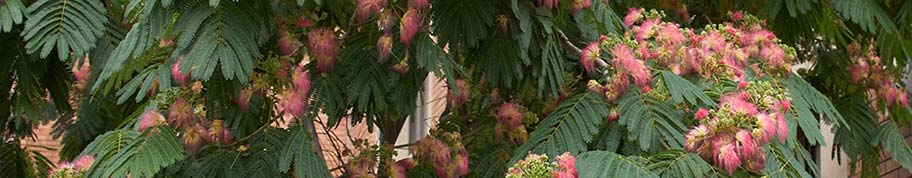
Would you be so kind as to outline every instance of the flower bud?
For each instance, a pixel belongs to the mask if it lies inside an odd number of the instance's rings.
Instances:
[[[159,46],[160,48],[169,47],[173,45],[173,38],[167,38],[169,39],[161,38],[160,38],[159,42]]]

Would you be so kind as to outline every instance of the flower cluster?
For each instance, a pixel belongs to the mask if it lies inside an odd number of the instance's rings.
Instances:
[[[501,104],[497,110],[497,123],[495,127],[495,139],[498,140],[503,136],[501,135],[506,135],[509,142],[515,144],[519,144],[523,143],[527,140],[528,136],[527,132],[523,124],[523,115],[526,111],[526,108],[514,101]]]
[[[446,132],[444,133],[436,134],[440,139],[430,136],[425,137],[415,143],[415,146],[412,152],[415,156],[416,160],[432,165],[433,168],[438,176],[444,178],[462,177],[468,174],[468,166],[469,162],[468,153],[461,142],[461,137],[459,133],[453,132]]]
[[[371,15],[378,13],[386,6],[387,2],[386,0],[357,0],[356,2],[357,8],[356,12],[357,14],[358,20],[362,22],[366,21]]]
[[[304,70],[304,67],[300,66],[295,66],[292,77],[292,81],[293,85],[288,89],[282,92],[281,96],[282,96],[281,100],[279,104],[282,106],[284,114],[293,116],[299,118],[303,118],[303,115],[307,109],[308,101],[307,97],[311,86],[310,76],[308,72]]]
[[[795,59],[795,49],[779,44],[779,40],[770,32],[762,28],[763,22],[754,17],[737,13],[732,14],[739,19],[734,22],[707,26],[703,31],[698,33],[691,29],[682,28],[676,23],[661,21],[665,14],[655,11],[645,11],[639,8],[632,8],[624,18],[624,22],[630,30],[622,36],[603,36],[599,41],[593,42],[583,49],[580,59],[587,72],[600,70],[594,65],[604,57],[609,57],[610,65],[600,65],[606,69],[614,68],[606,84],[590,83],[589,87],[591,91],[605,95],[610,101],[614,101],[627,90],[630,81],[645,92],[651,91],[652,69],[669,70],[678,75],[692,75],[705,79],[721,80],[725,79],[743,83],[747,82],[748,73],[753,73],[756,78],[768,75],[777,76],[788,76],[791,61]],[[610,56],[600,55],[605,50]]]
[[[187,73],[182,72],[180,68],[181,63],[183,59],[182,55],[175,60],[176,61],[172,64],[171,71],[172,76],[177,83],[182,86],[186,86],[189,83],[190,79],[190,75]]]
[[[730,174],[740,167],[752,172],[761,172],[765,167],[765,152],[762,147],[778,136],[779,142],[785,142],[788,134],[788,127],[785,115],[789,114],[791,106],[789,97],[783,88],[775,86],[769,81],[752,81],[739,91],[726,93],[719,101],[719,108],[710,110],[700,109],[694,114],[694,118],[699,124],[691,129],[686,136],[685,148],[690,152],[696,153],[706,160],[725,170]]]
[[[317,62],[317,72],[322,73],[332,69],[335,63],[336,58],[340,50],[340,46],[337,38],[336,37],[335,32],[331,29],[327,29],[314,29],[308,33],[308,48],[311,50],[312,56]]]
[[[873,44],[868,48],[867,52],[863,52],[859,44],[855,43],[849,45],[848,52],[853,63],[848,68],[850,75],[850,82],[861,86],[866,91],[870,91],[883,101],[884,106],[888,108],[892,107],[897,104],[903,107],[908,107],[908,96],[905,88],[898,87],[892,74],[887,70],[879,57],[875,54]]]
[[[448,92],[446,100],[448,105],[451,107],[455,107],[467,103],[471,96],[471,89],[468,81],[467,81],[463,79],[456,79],[455,84],[456,82],[456,84],[455,88],[458,89],[458,93],[455,93],[450,90],[447,90]]]
[[[50,171],[50,173],[48,177],[53,178],[79,178],[84,176],[87,170],[91,167],[95,160],[95,156],[86,155],[77,157],[73,162],[66,162],[60,163],[58,167]]]
[[[91,69],[91,64],[90,59],[88,55],[86,55],[82,62],[80,66],[79,60],[75,60],[71,70],[73,73],[76,79],[78,89],[79,88],[85,88],[88,83],[88,82],[91,72],[90,67]]]
[[[564,153],[556,158],[555,162],[549,162],[549,158],[545,155],[530,154],[525,158],[519,161],[514,165],[508,169],[506,176],[508,178],[542,177],[565,178],[577,178],[578,175],[575,164],[576,158],[568,153]]]

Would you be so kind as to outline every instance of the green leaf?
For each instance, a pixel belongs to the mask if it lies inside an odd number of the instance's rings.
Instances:
[[[564,84],[564,60],[559,42],[551,34],[546,40],[544,45],[542,46],[540,64],[535,66],[535,72],[534,74],[538,80],[538,86],[539,96],[547,96],[558,97],[561,88]]]
[[[459,0],[457,1],[435,1],[434,8],[431,8],[431,16],[432,20],[435,24],[433,30],[435,36],[438,36],[441,44],[450,44],[452,49],[464,46],[471,48],[477,46],[479,40],[487,38],[488,26],[493,25],[495,14],[495,5],[490,0]]]
[[[793,77],[788,80],[787,88],[793,103],[793,107],[798,116],[798,124],[804,132],[805,136],[812,145],[825,144],[825,142],[819,130],[818,121],[813,111],[824,116],[823,119],[829,123],[833,123],[837,127],[849,127],[843,117],[828,98],[804,80],[797,77]]]
[[[150,60],[142,57],[148,57],[152,60],[158,60],[159,52],[148,53],[147,50],[157,45],[157,40],[162,38],[165,34],[166,28],[172,19],[171,11],[157,4],[153,3],[142,7],[139,17],[140,21],[130,29],[111,54],[105,63],[103,69],[94,85],[92,86],[92,90],[98,90],[100,86],[104,86],[104,90],[109,90],[119,85],[118,81],[122,81],[133,73],[133,68],[144,67],[145,62],[136,63],[136,62],[126,63],[131,59],[136,59],[137,61]],[[113,82],[105,82],[109,79],[115,80]],[[140,11],[138,7],[133,10]],[[139,1],[130,1],[134,3]]]
[[[627,140],[637,140],[642,150],[647,151],[656,146],[660,139],[664,139],[665,143],[671,148],[682,148],[684,141],[684,137],[683,133],[687,128],[682,122],[682,114],[669,103],[647,96],[642,95],[638,92],[628,91],[628,94],[621,98],[619,102],[618,110],[621,116],[618,122],[627,127],[628,134]]]
[[[665,85],[667,87],[670,94],[672,96],[671,101],[676,104],[680,104],[686,100],[688,103],[696,105],[696,104],[700,104],[708,106],[716,106],[716,104],[709,96],[704,93],[702,89],[698,87],[689,81],[677,75],[668,71],[661,71],[661,75]]]
[[[180,141],[170,129],[166,127],[151,128],[146,132],[142,134],[134,130],[123,130],[113,131],[101,136],[87,147],[86,152],[87,153],[96,155],[96,162],[88,173],[86,177],[125,177],[129,174],[133,177],[152,177],[165,167],[175,163],[185,157],[183,148]]]
[[[698,155],[692,153],[688,153],[682,150],[667,150],[652,156],[652,157],[658,160],[649,166],[653,172],[662,177],[699,178],[708,177],[711,175],[713,168],[710,164],[705,161]]]
[[[105,29],[104,25],[108,20],[106,11],[103,1],[93,0],[40,0],[31,4],[27,9],[28,19],[25,24],[25,30],[21,34],[26,40],[26,48],[29,53],[33,53],[40,52],[40,57],[45,58],[50,54],[52,49],[56,49],[60,60],[65,61],[71,53],[76,56],[80,56],[93,48],[99,36],[103,35]]]
[[[0,31],[4,32],[8,32],[13,29],[11,28],[18,24],[22,23],[25,15],[24,12],[26,8],[24,4],[19,0],[6,0],[4,4],[0,5]]]
[[[765,148],[767,157],[766,160],[767,165],[763,173],[771,177],[777,178],[780,177],[800,177],[807,178],[814,177],[805,170],[805,163],[800,162],[799,159],[812,159],[808,153],[805,150],[799,146],[796,148],[790,148],[784,144],[771,143]],[[816,170],[816,164],[812,164],[811,169]],[[793,152],[793,150],[800,151],[797,153]],[[797,145],[796,143],[791,145]]]
[[[576,167],[581,178],[612,177],[634,177],[655,178],[659,177],[650,171],[645,159],[635,156],[629,157],[606,151],[591,151],[580,154],[577,158]]]
[[[898,162],[901,166],[907,170],[912,170],[912,150],[909,145],[906,141],[905,138],[894,121],[887,121],[883,126],[882,124],[881,130],[878,135],[880,142],[885,150],[890,152],[890,155],[892,155],[892,159]]]
[[[833,7],[839,14],[842,17],[848,21],[854,22],[860,26],[865,31],[873,33],[877,33],[881,31],[889,33],[893,33],[898,31],[896,24],[894,24],[888,11],[881,6],[880,1],[864,0],[842,0],[840,1],[833,1]]]
[[[209,80],[218,65],[223,76],[229,80],[237,79],[245,84],[253,72],[253,61],[261,55],[259,49],[259,35],[268,24],[257,19],[256,16],[261,16],[256,9],[260,7],[246,1],[235,3],[227,3],[214,8],[202,5],[195,8],[187,8],[182,14],[174,28],[184,30],[178,39],[175,52],[171,58],[186,54],[180,67],[182,71],[188,71],[196,79]]]
[[[294,163],[294,172],[296,177],[303,178],[331,177],[327,167],[324,161],[312,148],[310,134],[303,127],[295,127],[291,129],[291,133],[279,160],[279,171],[283,172],[287,172],[290,166]]]
[[[594,41],[598,40],[600,35],[605,34],[622,34],[624,28],[621,19],[609,5],[602,3],[605,1],[592,1],[590,8],[585,8],[578,12],[574,17],[574,19],[579,29],[584,41]]]
[[[426,35],[419,35],[416,40],[416,51],[415,53],[417,61],[420,67],[427,71],[432,72],[437,76],[444,76],[448,85],[453,87],[448,87],[452,90],[457,93],[459,92],[456,86],[456,76],[465,74],[464,68],[454,61],[453,62],[452,56],[445,52],[441,47],[434,43],[430,36]]]
[[[589,91],[582,94],[576,95],[564,101],[546,118],[538,124],[536,128],[531,134],[528,141],[514,151],[511,164],[525,157],[528,153],[543,154],[553,157],[565,152],[576,154],[586,151],[589,143],[598,132],[600,127],[608,115],[608,108],[602,97]]]

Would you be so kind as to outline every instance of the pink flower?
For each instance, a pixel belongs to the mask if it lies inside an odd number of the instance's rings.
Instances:
[[[629,48],[626,45],[618,44],[610,51],[615,58],[611,61],[615,66],[619,66],[621,68],[634,78],[634,83],[639,87],[643,87],[648,86],[652,79],[649,68],[641,61],[636,59]]]
[[[550,10],[551,9],[555,8],[559,4],[559,0],[538,0],[538,2],[539,6],[543,6]]]
[[[366,21],[372,14],[380,12],[382,8],[386,7],[386,0],[357,0],[356,3],[357,6],[356,13],[359,21],[362,22]]]
[[[173,38],[167,38],[169,39],[161,38],[160,37],[159,43],[159,47],[161,48],[168,47],[173,45]]]
[[[468,153],[464,150],[460,150],[457,156],[452,160],[455,162],[456,166],[456,174],[460,177],[467,175],[469,170],[469,162]]]
[[[292,55],[297,52],[300,47],[304,45],[298,40],[293,35],[283,28],[281,30],[280,28],[278,43],[280,51],[282,55],[287,56]]]
[[[146,129],[154,127],[164,122],[164,116],[163,116],[157,111],[153,109],[152,109],[145,111],[143,115],[142,114],[141,119],[139,122],[139,128],[141,132],[145,132]]]
[[[681,31],[678,25],[673,23],[666,23],[659,27],[659,32],[657,35],[656,40],[664,46],[671,48],[675,48],[684,43],[687,39]]]
[[[737,11],[732,14],[732,20],[736,21],[740,21],[743,17],[743,15],[741,11]]]
[[[789,99],[784,99],[780,101],[779,100],[779,104],[783,112],[784,111],[789,111],[791,107],[791,103]]]
[[[90,155],[84,155],[80,156],[72,162],[74,168],[78,170],[87,170],[91,167],[95,160],[95,157]]]
[[[228,129],[224,124],[223,120],[213,120],[209,129],[209,134],[210,142],[214,143],[231,144],[233,141],[232,136]]]
[[[705,49],[711,49],[716,52],[720,52],[724,50],[726,45],[726,40],[718,31],[714,30],[710,30],[703,38],[701,42],[701,46]]]
[[[406,47],[410,46],[410,42],[415,36],[418,32],[421,21],[416,9],[410,7],[403,16],[400,23],[400,42],[404,44]]]
[[[390,167],[391,169],[389,174],[390,178],[407,178],[406,172],[405,168],[398,164],[390,164]]]
[[[499,107],[497,114],[498,124],[503,125],[509,129],[516,128],[522,126],[523,113],[524,107],[518,105],[515,101],[511,101],[503,104]]]
[[[714,162],[717,166],[719,166],[728,172],[729,176],[740,166],[741,162],[737,152],[736,147],[733,143],[722,145],[719,150],[718,156],[715,157]]]
[[[388,10],[381,12],[377,20],[377,23],[380,29],[381,30],[385,33],[391,33],[392,28],[396,23],[396,15],[392,14],[394,13],[389,10]]]
[[[412,158],[407,158],[400,160],[395,163],[404,169],[405,171],[409,171],[413,169],[416,165],[416,164]]]
[[[758,141],[762,144],[768,143],[771,137],[777,135],[778,124],[771,116],[765,113],[761,113],[756,116],[757,120],[756,124],[759,132],[756,136],[758,136]],[[776,117],[775,115],[772,117]]]
[[[209,132],[205,128],[198,124],[193,127],[188,127],[184,133],[182,140],[183,146],[188,153],[193,154],[197,152],[205,143],[206,138],[202,135]]]
[[[76,79],[78,85],[82,87],[85,87],[88,83],[91,73],[91,64],[90,59],[88,55],[86,55],[81,65],[78,65],[80,61],[76,60],[75,59],[72,69],[72,71]]]
[[[471,89],[468,82],[463,79],[456,79],[456,89],[458,89],[458,93],[454,93],[450,90],[448,90],[447,101],[450,106],[453,107],[461,105],[465,103],[469,100],[470,96]]]
[[[769,43],[761,49],[760,54],[761,58],[762,58],[772,67],[778,68],[779,67],[786,65],[788,65],[785,60],[785,51],[777,45],[772,43]]]
[[[742,80],[738,82],[737,88],[738,90],[742,90],[746,88],[748,85],[749,87],[749,82],[745,81],[746,80]]]
[[[722,97],[721,102],[724,108],[730,109],[734,113],[745,114],[749,116],[757,115],[758,111],[755,105],[749,102],[748,100],[750,96],[747,92],[739,92],[741,93],[729,94]]]
[[[616,109],[612,108],[609,113],[607,120],[608,122],[612,122],[618,120],[620,116],[619,112]]]
[[[379,52],[378,57],[378,62],[382,63],[386,61],[391,53],[393,43],[391,34],[387,33],[386,33],[380,37],[377,42],[376,46]]]
[[[304,97],[301,93],[287,90],[282,92],[281,96],[282,96],[280,103],[282,105],[284,114],[287,114],[298,118],[302,118],[304,113],[306,102]]]
[[[188,74],[183,73],[180,67],[183,57],[181,56],[176,59],[176,61],[172,64],[171,71],[172,76],[177,83],[182,86],[186,86],[188,84],[190,75]]]
[[[585,70],[590,73],[595,71],[595,60],[601,60],[599,59],[600,55],[600,51],[599,44],[596,40],[596,42],[592,42],[583,49],[580,58],[581,62],[584,67]]]
[[[736,135],[736,141],[737,139],[739,145],[740,151],[742,157],[747,158],[751,157],[755,154],[758,154],[758,146],[754,140],[749,130],[740,130]]]
[[[556,160],[558,165],[558,172],[566,173],[561,176],[565,176],[569,175],[569,176],[574,178],[578,176],[578,174],[575,165],[576,160],[574,156],[570,155],[569,152],[566,152],[561,155],[557,157],[556,156]]]
[[[702,146],[703,141],[710,132],[707,126],[702,124],[693,128],[689,131],[685,137],[686,139],[685,143],[685,147],[688,151],[692,152],[696,152],[698,148]]]
[[[849,66],[850,76],[850,81],[854,83],[859,83],[867,78],[869,74],[869,66],[866,60],[862,59],[863,60],[858,60],[858,63],[853,65]]]
[[[635,26],[631,29],[634,31],[636,40],[642,44],[643,45],[645,45],[644,40],[653,36],[655,34],[656,26],[658,26],[660,22],[660,19],[656,18],[652,18],[654,19],[648,19],[643,22],[640,26]]]
[[[579,12],[581,10],[587,8],[591,6],[591,0],[574,0],[573,3],[572,10],[573,14],[575,14]]]
[[[788,136],[788,126],[785,117],[784,118],[783,114],[776,114],[778,122],[777,125],[777,135],[779,138],[780,142],[783,142],[783,144]]]
[[[409,3],[410,7],[413,7],[417,9],[418,10],[426,10],[428,9],[430,5],[428,1],[429,0],[409,0]]]
[[[306,97],[309,92],[309,90],[311,87],[311,82],[309,73],[301,66],[296,66],[292,77],[293,82],[295,91],[302,95]]]
[[[333,68],[337,55],[339,51],[339,46],[338,42],[334,33],[331,29],[317,29],[309,32],[308,37],[308,47],[310,48],[313,58],[315,58],[317,63],[317,71],[320,73],[324,73],[329,70]]]
[[[901,90],[898,96],[898,101],[902,107],[908,107],[908,95],[906,91],[902,89],[899,90]]]
[[[243,88],[239,93],[239,95],[237,99],[236,97],[235,104],[237,104],[239,108],[245,111],[249,109],[250,100],[252,95],[253,95],[253,90],[252,90],[248,88]]]
[[[305,16],[299,16],[296,21],[295,26],[298,28],[307,28],[311,26],[312,24],[312,22]]]
[[[168,118],[167,120],[169,125],[175,128],[189,128],[193,117],[193,111],[190,105],[182,98],[179,98],[173,102],[168,108],[169,112]]]
[[[695,114],[694,118],[697,120],[701,120],[706,118],[709,114],[709,111],[707,109],[701,108],[700,108]]]
[[[627,15],[624,18],[624,24],[628,27],[632,27],[634,23],[638,21],[642,18],[642,14],[643,10],[642,8],[629,8],[628,11]]]

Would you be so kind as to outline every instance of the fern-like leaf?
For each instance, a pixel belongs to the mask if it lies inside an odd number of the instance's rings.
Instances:
[[[682,150],[667,150],[652,156],[656,161],[649,166],[653,172],[662,177],[675,177],[696,178],[709,177],[712,173],[713,167],[698,155],[692,153],[688,153]]]
[[[824,120],[830,123],[834,123],[836,127],[844,126],[845,127],[850,127],[846,123],[843,117],[828,98],[804,80],[797,77],[792,77],[788,82],[788,93],[790,94],[795,112],[797,112],[798,117],[796,118],[800,127],[804,132],[805,136],[812,145],[825,144],[825,142],[819,130],[818,121],[815,116],[814,112],[818,113],[824,116]]]
[[[4,32],[8,32],[13,29],[11,28],[15,25],[22,23],[24,17],[25,5],[19,0],[6,0],[4,4],[0,4],[0,31]]]
[[[909,145],[905,140],[905,137],[901,134],[897,125],[894,121],[887,121],[883,126],[882,124],[881,130],[878,136],[880,143],[882,144],[886,151],[889,151],[893,158],[893,160],[897,161],[902,167],[908,170],[912,170],[912,150]]]
[[[80,55],[88,51],[93,48],[100,35],[103,35],[105,29],[104,24],[108,21],[106,10],[102,1],[94,0],[41,0],[31,4],[27,9],[28,19],[25,24],[25,30],[21,35],[25,38],[27,51],[30,53],[35,53],[40,51],[40,55],[43,59],[50,54],[52,50],[56,48],[60,60],[66,60],[71,52],[75,55]]]
[[[327,166],[324,161],[312,148],[310,135],[303,127],[295,127],[291,129],[291,133],[279,160],[278,164],[279,171],[283,172],[287,172],[294,162],[294,168],[293,170],[296,177],[303,178],[326,178],[330,177]]]
[[[601,96],[590,92],[586,92],[582,94],[574,96],[564,101],[546,118],[542,121],[530,135],[529,140],[524,144],[515,150],[510,165],[521,159],[529,153],[544,154],[551,156],[556,156],[565,152],[576,154],[586,151],[588,149],[587,145],[599,131],[599,127],[606,121],[604,120],[608,115],[608,107]]]
[[[663,80],[666,88],[667,87],[670,94],[672,96],[671,101],[676,104],[686,101],[691,104],[700,104],[708,106],[714,106],[716,105],[710,97],[704,93],[702,89],[698,87],[689,81],[669,71],[661,71],[662,82]]]
[[[487,38],[488,34],[488,26],[493,25],[495,14],[495,6],[492,1],[484,0],[460,0],[458,1],[436,1],[435,7],[440,7],[431,9],[431,18],[435,23],[434,34],[440,38],[442,44],[449,44],[453,47],[458,46],[475,47],[481,39]]]
[[[184,151],[180,141],[170,129],[166,127],[159,127],[142,134],[134,130],[122,130],[114,131],[99,137],[87,147],[86,152],[92,154],[96,154],[96,162],[86,177],[126,177],[128,174],[133,177],[152,177],[165,167],[175,163],[184,158]]]
[[[179,37],[174,55],[186,55],[180,67],[182,71],[188,71],[193,77],[207,81],[216,70],[217,65],[221,67],[222,76],[229,80],[237,79],[243,83],[247,82],[253,71],[253,61],[261,55],[259,51],[259,36],[262,29],[267,26],[266,22],[259,21],[256,17],[265,14],[258,14],[256,10],[259,6],[246,1],[235,3],[226,3],[214,8],[203,5],[198,5],[194,8],[187,8],[182,14],[174,28],[185,30]]]
[[[438,76],[445,76],[448,86],[456,86],[456,76],[465,73],[463,68],[453,60],[451,56],[442,49],[441,47],[434,43],[430,36],[426,35],[419,35],[416,40],[416,53],[417,62],[421,68],[422,68],[426,71],[432,72]],[[452,90],[458,93],[457,87],[448,87]]]
[[[579,177],[587,178],[604,177],[632,177],[657,178],[657,175],[650,171],[647,161],[643,158],[635,156],[628,157],[607,151],[591,151],[579,155],[577,159],[576,166],[579,173]]]
[[[630,94],[624,96],[619,102],[618,110],[621,115],[619,123],[626,126],[628,131],[627,140],[637,140],[642,150],[647,151],[658,146],[660,139],[664,139],[668,146],[672,148],[682,148],[684,141],[684,137],[683,133],[686,127],[682,122],[682,114],[677,111],[671,104],[654,98],[631,91]]]
[[[889,33],[896,32],[898,28],[887,11],[880,5],[879,1],[869,0],[842,0],[833,2],[833,8],[845,19],[856,23],[864,30],[868,32],[875,33],[879,32],[881,29]]]

